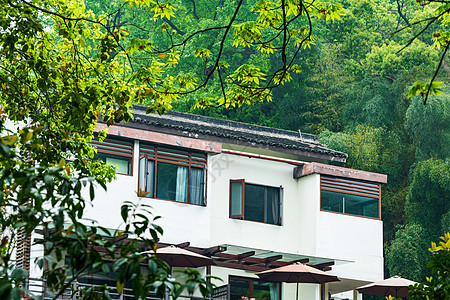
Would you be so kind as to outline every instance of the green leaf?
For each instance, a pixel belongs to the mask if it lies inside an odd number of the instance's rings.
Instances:
[[[90,188],[90,199],[93,200],[94,200],[95,194],[94,185],[91,181]]]
[[[121,208],[121,215],[124,222],[127,222],[129,213],[129,206],[127,205],[122,205]]]
[[[119,295],[122,295],[124,290],[124,283],[122,283],[118,280],[117,282],[116,280],[116,285],[117,291]]]
[[[24,269],[19,268],[15,268],[12,272],[11,275],[11,279],[15,281],[21,281],[25,279],[28,275],[28,272]]]

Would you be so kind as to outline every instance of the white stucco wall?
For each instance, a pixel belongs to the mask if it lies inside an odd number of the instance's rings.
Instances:
[[[296,184],[292,177],[292,165],[258,159],[226,154],[219,154],[211,158],[211,167],[208,173],[210,177],[208,195],[208,204],[211,210],[211,244],[230,244],[265,250],[280,251],[281,244],[284,251],[298,253],[299,241],[297,237],[298,219],[294,213],[299,210],[299,204],[296,198]],[[231,179],[245,179],[246,183],[277,187],[283,186],[282,213],[282,226],[229,218],[229,192]]]
[[[354,261],[354,263],[339,265],[333,267],[333,272],[337,275],[345,278],[371,281],[375,281],[383,279],[383,242],[382,221],[366,218],[339,214],[327,212],[319,212],[317,220],[317,255],[331,257],[342,260]]]
[[[300,206],[296,212],[299,223],[298,227],[296,229],[299,241],[300,253],[307,255],[316,256],[317,240],[317,214],[319,206],[317,202],[320,196],[320,175],[316,174],[310,175],[296,180],[296,196],[299,202]]]
[[[320,211],[320,175],[314,174],[298,179],[293,179],[294,165],[286,163],[221,153],[216,155],[208,155],[207,172],[207,206],[198,206],[170,201],[146,198],[139,200],[153,207],[153,214],[163,216],[157,223],[163,227],[164,231],[161,242],[175,244],[189,241],[193,247],[209,247],[224,244],[295,254],[314,256],[354,262],[333,266],[331,273],[344,278],[372,281],[382,279],[383,275],[382,240],[382,221]],[[229,218],[229,199],[230,179],[244,179],[248,183],[277,187],[283,186],[282,209],[282,222],[281,226]],[[97,187],[94,208],[88,209],[87,218],[96,219],[103,226],[114,229],[121,227],[120,207],[124,201],[139,201],[136,192],[138,185],[138,165],[139,149],[136,141],[134,151],[133,176],[117,175],[117,180],[109,184],[107,193]],[[212,275],[220,277],[227,283],[229,274],[246,277],[251,277],[252,272],[214,267]],[[302,298],[313,299],[320,296],[320,288],[314,285],[301,285]],[[283,299],[292,299],[295,295],[295,285],[285,285],[283,287]]]
[[[104,191],[101,187],[97,186],[95,190],[95,199],[92,206],[87,208],[86,219],[94,219],[103,226],[112,229],[123,228],[124,224],[120,214],[121,207],[125,201],[139,201],[152,207],[152,212],[154,216],[162,216],[155,223],[161,226],[164,231],[162,238],[162,242],[175,244],[190,241],[193,246],[200,247],[210,247],[210,207],[198,206],[172,201],[148,198],[138,198],[136,194],[138,187],[139,165],[138,167],[139,147],[137,140],[134,149],[133,173],[132,176],[117,174],[117,179],[107,185],[107,191]],[[88,199],[87,192],[84,197]]]

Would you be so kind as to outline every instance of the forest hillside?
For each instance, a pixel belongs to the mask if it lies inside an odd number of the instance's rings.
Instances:
[[[437,78],[444,82],[444,94],[430,96],[425,106],[422,96],[408,97],[408,89],[417,80],[427,81],[433,74],[438,64],[441,51],[433,44],[432,35],[439,25],[428,29],[406,48],[398,52],[422,27],[409,25],[425,18],[433,12],[432,8],[420,5],[412,0],[343,0],[345,15],[331,22],[316,20],[314,24],[317,38],[313,47],[304,49],[299,60],[302,72],[294,77],[292,81],[274,90],[273,101],[226,109],[221,107],[192,108],[197,96],[185,97],[173,105],[175,110],[285,129],[317,134],[321,142],[333,149],[349,153],[347,167],[388,174],[388,183],[382,188],[382,217],[384,224],[384,234],[386,274],[398,275],[422,282],[428,274],[426,267],[429,244],[450,229],[450,88],[449,84],[450,69],[445,58]],[[271,61],[261,62],[256,54],[251,50],[239,52],[230,47],[227,54],[237,64],[248,61],[271,66]],[[218,89],[213,86],[202,93],[212,96]]]

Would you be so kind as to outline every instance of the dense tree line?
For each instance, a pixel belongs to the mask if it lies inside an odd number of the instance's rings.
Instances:
[[[429,16],[448,16],[447,8],[439,12],[440,6],[411,0],[346,0],[336,3],[326,1],[272,0],[180,0],[168,1],[140,0],[85,1],[55,0],[0,0],[0,200],[1,218],[0,296],[6,299],[21,299],[26,272],[13,264],[11,258],[18,229],[29,235],[38,227],[56,232],[49,240],[39,240],[47,254],[38,260],[39,267],[47,266],[44,275],[56,298],[75,280],[85,272],[99,269],[112,271],[95,247],[100,245],[108,249],[110,258],[117,261],[112,267],[113,271],[122,270],[117,276],[117,290],[123,289],[125,281],[132,280],[134,295],[141,296],[156,288],[160,296],[168,290],[175,297],[197,284],[205,295],[212,286],[195,273],[185,274],[190,279],[184,284],[178,284],[169,278],[169,267],[155,259],[148,274],[139,274],[139,265],[146,257],[127,253],[138,253],[142,246],[135,241],[118,245],[113,241],[125,234],[137,234],[149,249],[154,248],[162,229],[152,223],[153,217],[139,204],[126,203],[121,209],[126,230],[113,232],[112,241],[102,237],[103,227],[84,225],[80,220],[89,201],[81,197],[82,185],[88,186],[90,199],[94,198],[93,181],[103,186],[114,177],[114,169],[92,160],[95,151],[89,146],[98,117],[110,125],[132,118],[129,108],[135,102],[148,104],[148,112],[162,113],[174,109],[264,125],[319,134],[321,140],[332,148],[349,153],[348,167],[389,174],[389,184],[383,188],[383,216],[385,227],[386,264],[390,272],[419,280],[428,272],[422,268],[427,245],[450,227],[449,196],[449,92],[440,96],[436,85],[416,83],[409,94],[416,97],[408,98],[408,88],[418,79],[448,80],[450,69],[444,56],[450,44],[445,31],[432,35],[441,25],[432,18],[423,32],[416,26],[410,26]],[[11,121],[25,122],[30,125],[23,130],[9,131],[5,124]],[[105,287],[98,291],[84,291],[98,297],[109,294]],[[71,264],[60,264],[64,250],[72,259]],[[63,222],[69,218],[74,225],[66,229]],[[414,42],[402,50],[417,35]],[[141,209],[146,215],[135,213]],[[399,265],[409,268],[395,269]]]
[[[430,96],[425,106],[421,95],[408,98],[408,88],[417,80],[426,81],[436,70],[441,52],[433,41],[432,33],[438,29],[439,24],[433,24],[408,47],[401,50],[422,28],[411,25],[433,14],[435,7],[418,5],[415,1],[402,0],[392,1],[346,0],[341,2],[345,10],[341,19],[326,23],[316,19],[314,25],[318,36],[315,47],[303,49],[298,62],[302,70],[293,80],[274,91],[274,101],[256,103],[252,106],[245,106],[226,110],[220,107],[192,108],[195,98],[185,97],[174,105],[177,110],[269,126],[318,134],[321,141],[331,148],[349,153],[349,158],[345,166],[388,174],[388,184],[382,188],[382,216],[384,223],[384,236],[387,274],[404,276],[413,280],[423,280],[428,273],[425,267],[429,244],[450,229],[450,158],[450,87],[444,86],[444,94]],[[447,84],[450,72],[445,58],[437,77]],[[237,63],[255,60],[252,53],[241,53],[235,57]],[[214,93],[214,89],[209,89],[204,94]],[[270,66],[272,62],[266,59],[266,65]]]

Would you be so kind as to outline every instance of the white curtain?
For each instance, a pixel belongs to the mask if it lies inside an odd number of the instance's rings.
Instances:
[[[197,168],[191,168],[190,185],[190,203],[192,204],[199,205],[203,205],[203,192],[204,190],[203,185],[204,177],[203,179],[204,174],[203,169]]]
[[[154,161],[148,160],[147,164],[146,183],[146,192],[150,192],[149,197],[154,197],[154,192],[153,194],[154,186],[154,181],[155,175],[154,177],[154,172],[155,166],[154,168],[155,163]]]
[[[273,300],[280,300],[280,290],[279,283],[272,283],[270,286],[270,299]]]
[[[278,224],[280,219],[280,214],[279,216],[280,211],[279,198],[279,193],[273,193],[272,196],[273,197],[271,202],[272,215],[274,220],[273,220],[275,224]]]
[[[146,177],[145,179],[146,167],[145,165],[146,159],[145,157],[141,157],[139,163],[139,189],[143,191],[145,190],[145,183]]]
[[[179,202],[187,202],[188,180],[188,167],[184,166],[178,166],[177,169],[176,193],[176,198],[175,200]]]

